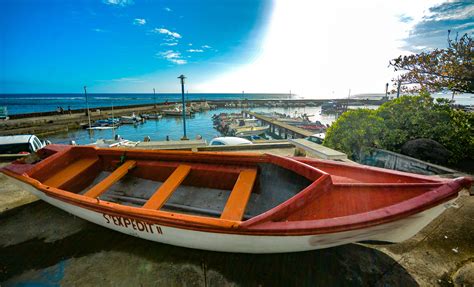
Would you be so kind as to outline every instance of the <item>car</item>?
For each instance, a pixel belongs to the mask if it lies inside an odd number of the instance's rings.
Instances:
[[[49,144],[49,141],[41,141],[37,136],[33,135],[16,135],[12,136],[0,136],[0,154],[24,154],[33,153]]]
[[[237,137],[218,137],[213,139],[212,139],[209,144],[210,146],[227,145],[243,145],[252,144],[252,142],[246,139],[241,138]]]

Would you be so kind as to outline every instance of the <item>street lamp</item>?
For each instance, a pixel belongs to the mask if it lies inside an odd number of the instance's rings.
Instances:
[[[86,101],[86,113],[88,117],[89,129],[90,131],[91,129],[91,121],[89,107],[88,101],[87,88],[86,86],[82,87],[84,88],[84,92]]]
[[[182,136],[181,140],[188,140],[187,136],[186,135],[186,108],[184,94],[184,86],[185,78],[187,78],[183,75],[181,75],[177,78],[180,79],[181,84],[182,96],[182,108],[183,126],[183,138]]]

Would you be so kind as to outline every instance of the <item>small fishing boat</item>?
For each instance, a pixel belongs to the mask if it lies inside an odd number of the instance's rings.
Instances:
[[[227,252],[256,253],[271,253],[305,251],[367,240],[399,242],[410,238],[443,212],[463,188],[470,188],[471,180],[467,178],[442,179],[343,163],[305,158],[282,157],[268,154],[171,151],[159,151],[101,148],[86,146],[49,145],[35,153],[36,157],[18,160],[0,170],[24,189],[53,205],[86,220],[117,231],[141,238],[184,247]]]
[[[168,109],[162,110],[163,115],[166,116],[178,116],[178,117],[183,115],[182,109],[176,108],[172,109]],[[187,109],[185,112],[186,114],[186,116],[192,116],[192,112],[191,111]]]
[[[237,136],[250,136],[263,134],[270,129],[268,125],[266,126],[249,126],[237,127],[233,128],[236,137]]]
[[[91,126],[93,127],[88,127],[87,130],[105,130],[114,129],[118,127],[116,126]]]
[[[139,124],[144,122],[145,120],[145,119],[140,117],[140,116],[135,115],[135,113],[134,113],[130,116],[121,116],[120,119],[120,123],[123,124]]]
[[[147,119],[161,119],[162,117],[162,115],[157,113],[154,113],[150,114],[142,114],[141,117]]]

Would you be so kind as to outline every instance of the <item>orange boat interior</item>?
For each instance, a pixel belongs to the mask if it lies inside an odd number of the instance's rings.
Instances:
[[[307,194],[285,210],[275,213],[272,221],[296,221],[324,219],[362,213],[398,203],[417,196],[442,185],[443,181],[434,180],[348,165],[305,159],[290,159],[268,155],[225,153],[204,153],[107,149],[99,149],[92,147],[75,147],[51,146],[41,150],[40,155],[43,159],[33,164],[24,164],[27,176],[37,180],[44,185],[88,197],[139,208],[210,217],[234,221],[244,221],[273,209],[301,193]]]

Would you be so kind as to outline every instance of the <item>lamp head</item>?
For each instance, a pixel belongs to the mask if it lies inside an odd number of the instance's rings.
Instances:
[[[178,78],[180,79],[182,84],[184,84],[186,77],[184,75],[180,75]]]

